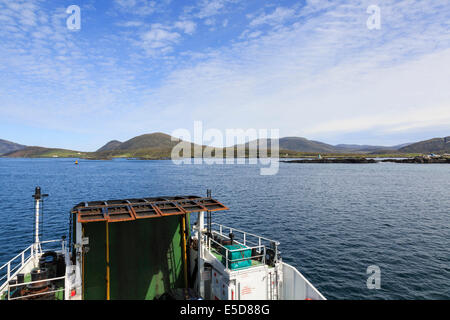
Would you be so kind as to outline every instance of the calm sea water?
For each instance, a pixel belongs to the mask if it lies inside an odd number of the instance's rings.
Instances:
[[[272,176],[261,176],[257,165],[194,165],[176,166],[170,161],[82,161],[76,167],[73,159],[0,159],[0,265],[10,259],[33,241],[34,219],[32,195],[36,186],[42,186],[43,192],[51,194],[44,204],[44,238],[51,239],[67,234],[70,208],[81,201],[189,194],[206,195],[206,189],[212,189],[214,196],[230,207],[230,211],[214,214],[214,221],[281,241],[282,259],[298,268],[328,299],[450,299],[450,165],[380,164],[280,164],[279,174]],[[372,264],[381,268],[381,290],[369,290],[366,285],[367,277],[366,270]]]

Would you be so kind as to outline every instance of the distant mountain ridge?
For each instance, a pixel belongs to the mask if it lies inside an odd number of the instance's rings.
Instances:
[[[96,151],[97,152],[109,151],[114,150],[118,148],[122,145],[122,142],[121,142],[117,140],[112,140]]]
[[[302,137],[287,137],[279,139],[279,145],[280,149],[284,149],[289,150],[300,152],[315,152],[328,153],[332,153],[336,152],[336,148],[334,146],[324,143],[312,140],[307,139]]]
[[[386,152],[397,151],[401,147],[409,145],[410,144],[404,144],[397,146],[374,146],[368,145],[346,144],[333,145],[317,141],[311,140],[301,137],[286,137],[279,139],[279,146],[280,150],[286,150],[309,153],[337,153],[369,153],[373,152],[382,151]],[[266,141],[260,140],[264,146],[266,143]],[[270,140],[267,143],[268,147],[270,147]],[[249,143],[245,144],[248,148]]]
[[[399,149],[400,152],[411,153],[450,153],[450,136],[442,138],[436,138],[415,143],[406,146]]]
[[[5,157],[82,157],[96,159],[109,159],[113,157],[131,157],[155,159],[164,158],[169,158],[172,150],[181,140],[164,133],[157,132],[155,133],[145,134],[135,137],[124,142],[113,140],[104,145],[95,152],[82,152],[70,150],[52,148],[34,147],[29,147],[4,140],[0,140],[0,155]],[[436,138],[414,143],[410,143],[387,147],[366,145],[346,144],[333,145],[300,137],[286,137],[279,139],[279,145],[280,153],[287,153],[291,156],[297,153],[342,154],[417,154],[440,153],[450,153],[450,136],[443,138]],[[266,143],[261,143],[270,149],[272,140],[268,139]],[[193,148],[195,146],[192,142],[188,144]],[[246,143],[247,150],[250,144]]]
[[[9,141],[1,139],[0,140],[0,155],[3,155],[12,152],[20,150],[26,148],[26,146]]]
[[[133,138],[122,143],[116,150],[134,150],[150,148],[172,148],[179,143],[180,140],[169,135],[161,132],[155,132],[157,133],[144,134]]]

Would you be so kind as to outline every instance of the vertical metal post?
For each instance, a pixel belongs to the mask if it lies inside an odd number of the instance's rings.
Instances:
[[[85,271],[85,264],[84,249],[82,246],[80,249],[81,269],[81,282],[82,296],[82,300],[84,300],[85,292],[85,283],[84,278],[85,280],[85,274],[84,269]],[[85,228],[79,223],[81,230],[81,234],[79,235],[78,231],[77,234],[77,239],[79,236],[79,241],[76,242],[81,245],[85,232]]]
[[[8,284],[10,280],[10,268],[11,270],[10,265],[10,260],[7,265],[7,278]],[[9,287],[9,283],[8,285]]]
[[[226,269],[228,269],[228,249],[226,249]]]
[[[267,263],[266,262],[266,248],[264,245],[263,256],[263,264]]]
[[[198,268],[199,290],[199,295],[203,298],[205,298],[204,293],[205,293],[204,288],[204,281],[203,276],[204,270],[203,249],[203,240],[204,218],[204,211],[200,211],[198,215]]]
[[[110,222],[106,221],[106,264],[107,268],[106,272],[107,272],[106,278],[107,284],[107,293],[106,291],[107,296],[106,299],[109,300],[110,300],[110,270],[109,243],[109,223]]]
[[[183,253],[183,257],[184,277],[184,281],[185,287],[187,290],[188,286],[188,280],[187,261],[187,250],[186,231],[186,215],[185,213],[182,217],[182,237]]]
[[[40,202],[40,198],[35,198],[35,245],[35,250],[36,254],[38,253],[39,245],[39,220]]]
[[[40,206],[40,202],[43,200],[41,199],[48,196],[48,194],[41,194],[41,188],[36,186],[35,191],[35,195],[34,193],[33,197],[35,200],[35,241],[34,245],[35,255],[35,264],[37,264],[37,260],[38,254],[41,251],[39,239],[39,222]]]
[[[244,233],[243,238],[243,244],[246,245],[246,233]]]

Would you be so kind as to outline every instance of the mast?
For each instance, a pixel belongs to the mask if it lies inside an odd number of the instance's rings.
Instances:
[[[35,195],[34,193],[33,197],[35,200],[35,237],[34,250],[36,255],[40,249],[39,231],[40,211],[40,204],[42,200],[43,202],[43,198],[48,196],[48,194],[41,194],[41,188],[36,186],[35,191]]]

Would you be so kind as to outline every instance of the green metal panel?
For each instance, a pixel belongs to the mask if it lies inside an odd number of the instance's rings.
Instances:
[[[167,216],[161,218],[136,220],[124,222],[109,223],[110,291],[110,298],[118,300],[135,299],[133,300],[153,299],[171,289],[184,287],[183,263],[181,229],[182,216]],[[89,238],[89,250],[84,256],[84,272],[83,276],[84,292],[84,300],[106,300],[107,283],[106,278],[106,222],[92,222],[83,224],[84,236]],[[189,236],[189,213],[186,222]]]
[[[85,300],[106,300],[106,222],[94,222],[83,224],[84,232],[84,236],[89,238],[88,252],[84,254],[83,279],[83,291]]]
[[[136,220],[127,222],[109,223],[110,239],[111,299],[123,299],[150,300],[173,288],[184,287],[183,276],[182,244],[181,233],[181,216],[168,216],[161,218]]]

